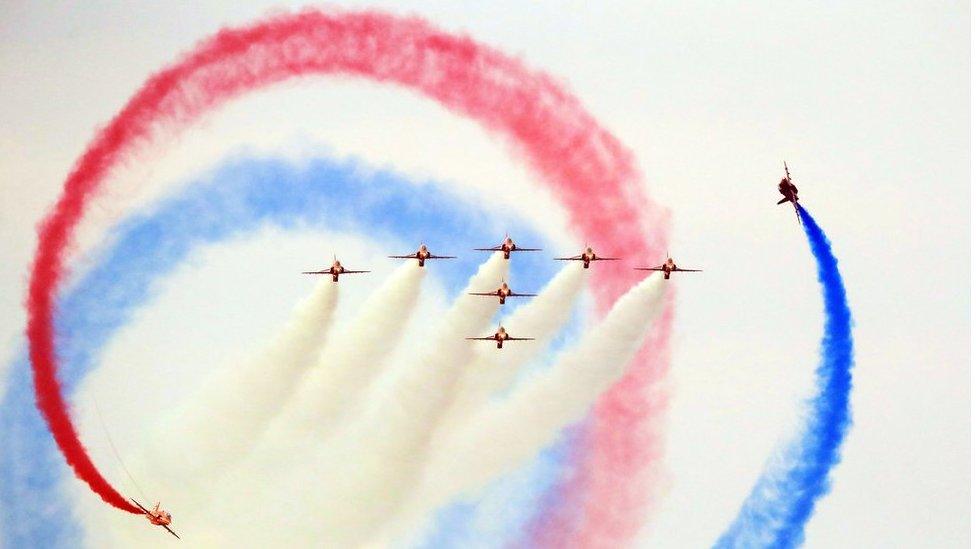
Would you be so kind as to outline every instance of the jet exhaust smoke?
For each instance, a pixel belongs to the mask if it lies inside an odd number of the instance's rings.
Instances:
[[[475,362],[463,372],[451,406],[442,419],[438,439],[447,431],[456,428],[459,422],[466,422],[468,414],[484,405],[493,394],[509,389],[519,373],[520,368],[545,349],[558,332],[570,319],[577,298],[582,291],[587,273],[577,265],[572,264],[565,267],[534,297],[503,320],[502,324],[512,335],[534,337],[534,341],[527,341],[508,345],[501,354],[492,346],[482,346]]]
[[[824,301],[825,321],[821,349],[821,361],[816,371],[816,393],[807,403],[809,413],[799,433],[785,447],[778,450],[754,486],[736,518],[716,543],[715,548],[772,547],[796,547],[803,543],[805,526],[812,514],[816,501],[830,490],[829,472],[840,460],[840,449],[850,425],[851,369],[853,365],[852,317],[837,259],[832,253],[830,241],[806,210],[800,206],[799,211],[812,253],[816,261]]]
[[[426,460],[428,442],[434,425],[448,403],[463,366],[473,361],[476,346],[464,337],[484,332],[498,306],[497,301],[475,299],[465,294],[506,276],[509,262],[494,253],[470,280],[468,286],[433,329],[432,334],[415,349],[411,359],[395,365],[372,383],[361,393],[361,403],[351,402],[353,414],[337,424],[336,430],[323,438],[305,440],[303,449],[318,448],[311,452],[315,456],[293,466],[270,472],[278,477],[273,484],[285,493],[308,494],[309,478],[315,478],[315,491],[303,499],[316,510],[287,515],[296,539],[289,538],[289,531],[260,532],[243,517],[230,519],[244,521],[227,527],[233,530],[249,531],[249,539],[275,543],[297,543],[311,532],[326,546],[360,546],[390,515],[395,506],[409,493],[419,476],[419,469]],[[233,489],[232,484],[269,469],[260,465],[254,461],[255,469],[235,473],[219,491]]]
[[[165,421],[149,443],[159,472],[178,466],[180,471],[169,471],[170,475],[186,481],[211,475],[239,461],[273,417],[291,396],[307,370],[313,365],[328,334],[338,300],[338,286],[326,277],[322,277],[309,297],[297,306],[289,322],[275,337],[267,348],[255,358],[240,365],[227,365],[204,383],[198,394],[177,410],[169,421]]]
[[[573,228],[613,243],[610,253],[626,250],[635,255],[654,256],[664,248],[667,213],[645,197],[631,154],[550,76],[527,69],[521,62],[466,38],[441,32],[418,18],[402,18],[374,12],[306,12],[283,14],[246,26],[221,31],[172,64],[150,77],[122,110],[96,134],[65,180],[63,194],[41,225],[27,296],[29,350],[39,408],[63,456],[78,477],[105,501],[125,511],[139,512],[102,477],[79,440],[61,392],[55,348],[54,314],[57,296],[65,276],[66,259],[77,224],[111,172],[145,145],[162,126],[181,131],[211,110],[247,92],[306,75],[356,76],[403,86],[420,93],[510,141],[570,214]],[[622,423],[612,416],[594,423],[598,435],[609,432],[628,449],[647,440],[626,434],[654,420],[651,412]],[[602,311],[634,281],[634,273],[611,267],[606,278],[593,283],[598,305]],[[666,371],[666,367],[640,369],[629,383],[616,386],[605,398],[612,403],[637,398]],[[600,493],[601,505],[639,516],[642,510],[632,499],[622,503],[615,498],[619,485]],[[635,465],[635,459],[605,461],[604,468],[632,473],[652,457],[647,455]],[[600,200],[593,201],[592,181],[600,181]],[[631,532],[617,532],[615,537],[625,540]],[[657,361],[662,353],[649,353]]]
[[[557,438],[562,428],[582,418],[595,400],[621,376],[662,308],[664,286],[659,274],[652,275],[625,295],[602,321],[560,356],[551,368],[527,378],[497,400],[460,390],[462,379],[478,384],[479,369],[493,364],[504,370],[501,378],[489,377],[489,382],[502,389],[511,386],[518,366],[505,365],[503,357],[522,347],[514,343],[499,352],[491,342],[465,341],[464,336],[489,333],[498,301],[465,295],[504,276],[510,262],[493,253],[425,340],[417,342],[407,360],[391,363],[389,349],[349,355],[340,365],[327,357],[347,354],[342,345],[365,345],[377,336],[368,319],[383,314],[393,293],[416,294],[424,274],[413,264],[393,273],[348,325],[331,330],[325,349],[310,348],[306,367],[349,369],[338,378],[346,379],[362,367],[376,370],[353,380],[359,396],[339,395],[344,401],[338,409],[312,407],[327,417],[335,412],[343,417],[322,435],[268,437],[240,448],[237,463],[213,469],[204,481],[197,471],[177,471],[161,476],[153,454],[136,456],[137,476],[151,479],[153,494],[163,494],[169,508],[179,511],[179,530],[208,545],[307,545],[310,539],[328,546],[356,546],[402,538],[450,498],[467,495],[521,465]],[[509,325],[546,341],[571,317],[574,298],[583,288],[586,275],[578,267],[561,270],[536,298],[510,316]],[[114,528],[91,528],[94,543],[137,544],[153,535],[141,525],[101,510]],[[191,425],[201,433],[183,433],[192,440],[209,441],[217,451],[226,452],[227,429],[206,425],[207,413]],[[400,294],[384,329],[402,330],[415,301]],[[287,406],[264,407],[265,417],[251,419],[258,424],[284,425],[296,412]],[[459,399],[473,396],[475,405],[462,409],[452,430],[442,429],[445,414]],[[187,449],[177,437],[173,442],[184,462],[211,454],[209,447]],[[245,492],[262,501],[261,523],[256,523],[246,501],[240,501]],[[291,400],[306,390],[312,398],[318,391],[305,386],[289,392]],[[521,364],[542,351],[542,344],[534,350],[525,348]],[[310,422],[315,420],[311,409],[300,410]],[[375,359],[388,364],[381,369],[369,363]],[[322,383],[327,392],[338,389]]]
[[[274,421],[266,434],[264,443],[279,445],[306,438],[320,439],[334,431],[340,419],[358,405],[363,393],[380,373],[388,358],[400,341],[417,304],[421,286],[427,271],[408,261],[403,263],[386,281],[382,286],[367,299],[351,324],[341,328],[331,342],[325,345],[317,359],[317,364],[307,372],[290,403]]]
[[[432,511],[459,495],[470,494],[498,476],[516,468],[556,439],[561,429],[574,422],[581,420],[597,398],[622,376],[628,363],[633,359],[651,326],[661,313],[665,288],[662,274],[654,273],[621,297],[603,320],[583,336],[579,344],[561,353],[552,367],[522,382],[506,400],[489,404],[463,421],[464,427],[441,442],[434,459],[427,465],[423,482],[415,494],[401,509],[401,516],[391,535],[401,535]]]

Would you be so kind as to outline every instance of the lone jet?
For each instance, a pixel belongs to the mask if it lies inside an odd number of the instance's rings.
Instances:
[[[591,247],[586,247],[583,253],[577,256],[557,258],[553,258],[556,260],[563,261],[582,261],[584,269],[588,269],[591,261],[605,261],[618,260],[621,258],[614,258],[598,257]]]
[[[476,251],[501,251],[504,255],[504,259],[510,259],[510,253],[516,251],[524,252],[525,251],[541,251],[541,249],[535,248],[524,248],[518,247],[510,237],[507,234],[501,245],[489,248],[475,248]]]
[[[507,297],[524,297],[535,296],[538,294],[517,293],[513,292],[507,284],[503,280],[501,286],[493,292],[475,292],[469,293],[469,295],[499,297],[499,304],[504,304]]]
[[[172,523],[172,518],[171,514],[161,509],[158,501],[151,512],[134,499],[130,498],[132,502],[140,508],[151,524],[161,526],[178,539],[181,538],[168,526]]]
[[[343,274],[358,274],[371,272],[364,270],[349,270],[342,266],[339,260],[337,260],[334,255],[334,261],[332,265],[329,269],[317,271],[306,271],[301,274],[312,274],[316,275],[323,274],[327,274],[332,276],[333,282],[339,282],[339,276]]]
[[[782,204],[790,201],[794,207],[798,221],[802,224],[799,213],[798,196],[798,189],[792,182],[791,177],[785,161],[784,166],[786,177],[782,178],[778,186],[778,190],[785,197],[778,201],[777,204]]]
[[[396,255],[388,256],[389,258],[400,259],[417,259],[419,267],[424,267],[426,259],[453,259],[457,256],[440,256],[432,254],[429,252],[425,244],[421,243],[420,247],[415,253],[407,255]]]
[[[534,340],[534,338],[529,338],[511,337],[501,325],[494,335],[486,337],[468,337],[467,340],[476,340],[495,341],[498,349],[502,349],[504,341],[523,341]]]
[[[684,269],[677,266],[671,257],[668,257],[667,261],[659,267],[641,267],[635,268],[636,270],[649,271],[660,271],[664,273],[664,279],[669,279],[672,272],[702,272],[701,270],[695,269]]]

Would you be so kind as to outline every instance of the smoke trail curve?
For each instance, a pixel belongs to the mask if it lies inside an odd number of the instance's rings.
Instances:
[[[308,74],[357,76],[411,88],[510,140],[570,213],[574,229],[605,241],[608,252],[654,257],[664,250],[667,213],[644,196],[630,153],[580,106],[578,101],[544,74],[530,72],[518,61],[468,39],[440,32],[418,18],[400,18],[379,13],[303,11],[274,17],[247,27],[222,30],[175,64],[153,75],[109,124],[99,131],[67,176],[61,197],[39,228],[38,245],[29,281],[27,337],[38,406],[68,464],[103,500],[123,510],[138,513],[99,473],[79,439],[60,389],[53,320],[56,296],[65,276],[65,258],[76,226],[90,201],[112,170],[153,138],[162,123],[184,128],[208,111],[245,92]],[[641,437],[626,434],[653,417],[651,407],[640,405],[621,427],[612,413],[595,422],[594,444],[602,446],[602,456],[616,456],[619,448],[647,442]],[[598,415],[620,403],[642,402],[646,386],[664,373],[663,353],[652,349],[639,355],[638,364],[651,360],[660,367],[638,367],[604,398],[606,405],[597,407]],[[635,279],[635,274],[621,266],[609,266],[605,277],[593,285],[598,305],[603,312]],[[608,460],[604,467],[633,470],[633,461]],[[616,506],[613,489],[599,494],[607,506]],[[642,512],[630,501],[621,511],[633,514]],[[625,431],[606,436],[617,425]]]
[[[851,422],[850,412],[851,372],[853,365],[852,317],[837,259],[832,253],[830,241],[809,213],[802,206],[799,211],[812,253],[816,260],[824,301],[825,321],[821,349],[821,362],[816,371],[816,394],[808,401],[809,416],[796,437],[779,454],[782,458],[770,463],[757,482],[732,523],[715,544],[715,548],[795,547],[803,543],[805,525],[811,516],[817,500],[830,490],[829,472],[840,460],[840,449]]]
[[[479,210],[472,204],[456,201],[445,183],[407,181],[386,170],[364,172],[357,161],[313,159],[299,166],[274,158],[250,159],[243,157],[227,161],[193,180],[179,192],[144,212],[135,213],[112,230],[113,237],[100,246],[89,268],[58,298],[57,328],[63,390],[69,396],[96,365],[105,345],[159,289],[160,282],[174,271],[194,250],[251,233],[258,226],[268,224],[281,230],[346,231],[368,230],[381,242],[396,242],[404,246],[432,237],[439,247],[448,246],[448,237],[467,242],[490,242],[496,235],[491,220],[497,220],[527,241],[541,242],[545,239],[522,221],[493,210]],[[74,547],[80,534],[77,522],[64,520],[76,507],[63,496],[64,474],[69,471],[35,403],[31,366],[25,352],[10,363],[10,386],[0,407],[0,537],[0,546]],[[537,285],[555,274],[554,266],[537,254],[527,254],[511,265],[514,277]],[[437,266],[450,292],[459,292],[482,258],[469,255]],[[179,513],[181,528],[187,515],[146,476],[136,476]],[[466,517],[454,517],[455,524],[466,523]],[[356,205],[369,202],[367,211]],[[135,462],[126,463],[135,472]],[[128,454],[124,444],[119,451]]]

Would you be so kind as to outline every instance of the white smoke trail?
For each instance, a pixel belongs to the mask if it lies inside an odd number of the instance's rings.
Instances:
[[[316,366],[308,371],[290,403],[274,421],[266,434],[264,443],[280,445],[307,438],[319,439],[334,429],[337,423],[351,408],[356,406],[363,392],[381,371],[387,359],[400,341],[417,304],[420,288],[427,271],[412,262],[405,262],[365,302],[353,321],[341,329],[322,350]]]
[[[583,289],[587,272],[574,263],[565,267],[531,300],[501,322],[510,333],[516,336],[534,337],[534,341],[514,343],[506,347],[501,352],[493,346],[487,346],[481,349],[476,362],[463,373],[453,403],[442,419],[437,439],[467,422],[469,414],[483,406],[491,396],[510,387],[518,375],[521,368],[544,350],[565,324],[570,320],[577,298]]]
[[[301,522],[295,529],[306,534],[314,531],[323,546],[347,547],[360,545],[382,524],[419,478],[422,465],[426,460],[427,446],[432,429],[450,398],[462,369],[473,361],[477,342],[466,341],[464,337],[485,335],[498,303],[467,296],[467,292],[480,290],[505,276],[509,264],[499,254],[494,254],[469,281],[468,287],[436,325],[431,337],[415,350],[414,357],[384,375],[364,394],[366,405],[359,414],[341,423],[336,433],[321,444],[321,452],[304,467],[278,472],[286,477],[274,483],[286,493],[303,494],[303,504],[312,506],[310,511],[300,511],[298,517],[289,513],[284,520]],[[277,543],[288,542],[287,533],[255,531],[254,535]],[[309,479],[315,479],[315,495],[308,495]],[[242,521],[239,527],[253,529]]]
[[[255,358],[239,365],[228,365],[208,379],[198,392],[170,418],[162,422],[147,444],[150,451],[143,457],[150,460],[156,477],[166,476],[185,482],[212,474],[239,460],[288,399],[307,369],[313,365],[326,338],[338,300],[338,286],[327,277],[323,277],[308,298],[297,306],[289,322],[274,338],[268,348]]]
[[[583,337],[579,345],[562,353],[551,368],[522,383],[510,397],[499,403],[491,404],[468,420],[465,427],[442,442],[435,457],[426,464],[424,479],[413,495],[401,508],[400,514],[385,535],[399,536],[416,526],[433,511],[458,496],[468,494],[487,485],[491,480],[516,468],[555,440],[562,428],[583,418],[592,403],[624,373],[625,367],[636,354],[648,330],[661,311],[664,291],[663,277],[656,272],[620,298],[602,322]]]

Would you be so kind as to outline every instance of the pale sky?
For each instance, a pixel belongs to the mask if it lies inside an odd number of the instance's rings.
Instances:
[[[400,2],[340,3],[422,15],[443,29],[467,33],[563,81],[593,115],[635,153],[651,196],[672,210],[672,253],[678,261],[706,269],[700,276],[680,279],[671,371],[666,463],[670,479],[639,543],[648,547],[702,546],[713,542],[733,517],[772,448],[788,433],[815,366],[822,319],[814,268],[800,230],[787,206],[776,207],[776,185],[786,159],[804,203],[834,242],[856,323],[852,427],[829,495],[821,500],[807,530],[809,547],[966,547],[969,539],[970,411],[970,7],[966,2],[750,3],[680,2]],[[113,1],[62,5],[12,1],[0,5],[0,288],[0,374],[23,345],[23,296],[35,239],[33,227],[58,195],[63,178],[96,129],[114,115],[146,77],[224,25],[248,22],[290,3],[204,1],[155,6]],[[359,83],[316,80],[235,101],[141,166],[112,180],[113,209],[93,210],[85,236],[94,242],[108,223],[242,148],[274,154],[352,156],[417,177],[435,177],[486,193],[501,180],[513,187],[513,202],[542,199],[525,167],[510,159],[507,148],[470,123],[404,91]],[[182,274],[202,292],[218,284],[247,290],[245,283],[205,278],[231,257],[270,273],[281,252],[243,244]],[[179,300],[154,302],[157,333],[177,330]],[[149,323],[127,344],[134,358],[160,340]],[[557,210],[534,220],[556,239],[563,219]],[[313,249],[300,238],[283,235],[288,250]],[[532,216],[532,208],[515,206],[516,213]]]

